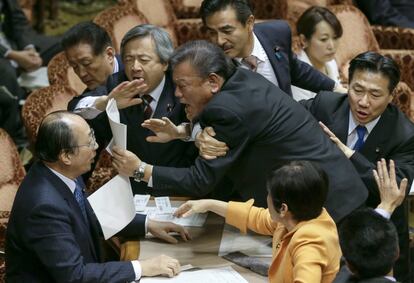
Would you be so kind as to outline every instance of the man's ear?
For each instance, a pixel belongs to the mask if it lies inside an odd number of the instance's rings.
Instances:
[[[247,18],[246,23],[246,24],[248,28],[249,32],[252,32],[253,30],[255,19],[253,15],[251,15]]]
[[[289,210],[288,205],[286,203],[282,203],[280,209],[280,216],[283,217],[286,215]]]
[[[212,93],[215,94],[219,92],[224,82],[223,78],[215,73],[210,73],[208,77],[208,82]]]
[[[64,164],[68,166],[71,165],[72,153],[71,153],[66,150],[62,150],[59,154],[59,160]]]
[[[114,60],[115,55],[115,51],[113,47],[111,46],[107,46],[109,47],[106,47],[105,51],[105,55],[106,55],[110,63],[112,63]]]
[[[304,35],[302,34],[300,34],[299,37],[300,46],[304,49],[307,48],[308,42],[308,41]]]

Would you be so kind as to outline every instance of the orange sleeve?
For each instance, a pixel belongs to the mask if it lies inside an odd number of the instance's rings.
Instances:
[[[252,206],[255,200],[251,199],[246,202],[229,202],[229,204],[226,216],[226,223],[227,223],[239,229],[242,233],[246,233],[248,229],[260,234],[267,235],[272,235],[277,226],[277,223],[274,223],[271,219],[268,209],[260,208]]]

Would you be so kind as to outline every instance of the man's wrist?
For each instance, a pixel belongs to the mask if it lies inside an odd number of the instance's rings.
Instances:
[[[139,182],[140,182],[144,179],[145,173],[145,169],[147,165],[145,162],[141,161],[139,165],[135,171],[134,169],[133,175],[134,181]]]
[[[94,103],[95,108],[101,111],[105,111],[106,109],[106,108],[108,101],[108,96],[105,95],[100,97],[95,100],[95,105]]]
[[[191,124],[189,123],[181,123],[181,124],[177,126],[177,137],[175,138],[185,141],[189,141],[191,138]]]

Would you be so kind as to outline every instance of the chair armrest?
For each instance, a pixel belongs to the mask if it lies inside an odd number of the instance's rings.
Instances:
[[[376,38],[381,49],[403,49],[412,50],[414,45],[414,29],[409,28],[393,27],[379,26],[373,25],[372,30]]]

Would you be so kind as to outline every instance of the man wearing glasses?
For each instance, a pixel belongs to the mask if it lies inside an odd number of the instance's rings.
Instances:
[[[83,194],[81,175],[89,170],[94,158],[97,146],[93,132],[84,119],[77,115],[66,111],[57,111],[46,116],[40,126],[35,147],[36,157],[40,160],[32,166],[17,192],[9,221],[6,239],[6,271],[8,282],[131,282],[145,276],[165,275],[171,277],[180,271],[179,261],[163,255],[141,261],[135,260],[128,262],[102,262],[102,254],[99,245],[99,236],[101,229],[91,207]],[[157,222],[138,215],[117,235],[126,236],[143,236],[147,230],[162,239],[174,243],[178,241],[167,233],[173,231],[178,232],[184,240],[190,239],[188,233],[180,226],[166,222]]]

